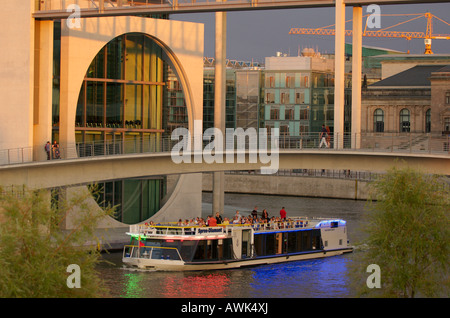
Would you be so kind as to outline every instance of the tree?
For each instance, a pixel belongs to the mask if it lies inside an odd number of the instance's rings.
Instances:
[[[368,218],[366,224],[367,238],[364,243],[369,247],[363,254],[363,265],[377,264],[381,272],[381,288],[370,289],[366,287],[363,292],[368,294],[392,297],[413,297],[418,296],[431,297],[438,296],[448,290],[449,238],[449,195],[448,184],[443,183],[442,178],[438,176],[423,174],[409,168],[398,169],[394,167],[373,183],[373,193],[368,205],[369,209]]]
[[[47,190],[41,190],[33,191],[25,189],[17,193],[0,189],[0,297],[50,298],[55,297],[94,297],[107,295],[107,291],[104,287],[95,269],[100,260],[96,244],[85,246],[86,241],[96,240],[94,230],[99,220],[109,214],[113,213],[113,209],[108,207],[105,211],[93,208],[89,202],[91,194],[87,191],[82,191],[68,199],[60,196],[57,204],[51,204],[51,193]],[[80,288],[70,288],[68,283],[71,273],[68,269],[71,264],[79,265]],[[76,211],[73,230],[63,230],[61,227],[68,215]]]

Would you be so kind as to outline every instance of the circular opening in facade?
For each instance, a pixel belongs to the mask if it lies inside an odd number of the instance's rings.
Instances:
[[[128,33],[115,38],[102,48],[90,65],[83,81],[76,110],[75,131],[78,155],[82,157],[89,156],[155,152],[166,151],[171,132],[178,127],[188,127],[188,115],[183,91],[173,64],[163,48],[150,36],[140,33]],[[117,206],[115,219],[127,224],[135,224],[148,219],[161,209],[171,181],[165,176],[152,176],[99,183],[102,190],[97,200],[100,205]]]

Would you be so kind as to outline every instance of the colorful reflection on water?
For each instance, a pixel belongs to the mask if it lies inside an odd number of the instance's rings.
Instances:
[[[323,259],[301,261],[263,266],[253,269],[253,282],[249,285],[252,287],[250,297],[264,298],[271,297],[283,298],[310,297],[348,297],[350,293],[348,285],[347,272],[347,268],[348,258],[344,256],[339,256]]]
[[[224,298],[229,296],[230,292],[230,278],[226,274],[218,272],[210,273],[205,274],[203,273],[182,275],[184,277],[178,277],[175,275],[168,275],[165,279],[164,285],[160,293],[162,297],[173,298],[181,298],[185,297],[192,298]]]
[[[110,290],[112,297],[137,298],[253,298],[342,297],[351,297],[351,292],[347,275],[350,259],[348,255],[339,256],[313,260],[299,261],[241,269],[218,271],[182,272],[159,272],[124,269],[120,261],[121,253],[107,255],[106,258],[116,264],[100,268],[100,272]]]

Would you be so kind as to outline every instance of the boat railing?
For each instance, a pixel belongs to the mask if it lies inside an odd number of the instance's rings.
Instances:
[[[290,219],[286,221],[280,221],[258,222],[250,224],[220,224],[212,227],[196,225],[183,226],[170,224],[168,225],[153,225],[143,224],[130,226],[130,233],[138,233],[145,236],[172,236],[179,235],[183,236],[198,235],[225,235],[230,233],[234,227],[252,227],[255,232],[271,230],[290,229],[311,227],[316,221],[303,218],[301,219]]]
[[[252,224],[252,228],[253,228],[255,232],[271,230],[289,229],[304,228],[308,227],[309,225],[309,221],[307,220],[294,220],[290,221],[282,221],[276,222],[260,223],[256,223]]]
[[[177,248],[171,247],[148,246],[126,245],[124,246],[123,255],[124,258],[133,258],[152,259],[169,260],[173,260],[182,261],[183,260]]]

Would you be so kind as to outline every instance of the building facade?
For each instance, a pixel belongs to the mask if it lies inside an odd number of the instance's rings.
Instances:
[[[431,147],[436,150],[448,151],[448,134],[450,113],[449,104],[445,96],[450,96],[449,66],[445,63],[450,63],[450,55],[439,55],[435,56],[419,55],[407,56],[394,56],[382,58],[383,72],[386,77],[362,90],[362,118],[361,122],[363,147],[386,148],[400,149],[406,147],[413,149],[427,149]],[[435,144],[429,145],[431,138]],[[393,70],[398,70],[395,74]]]
[[[144,17],[109,17],[80,19],[77,26],[66,20],[56,21],[39,21],[32,18],[34,12],[40,8],[40,2],[31,0],[5,4],[0,16],[12,27],[1,31],[2,39],[12,44],[0,52],[1,68],[10,74],[0,77],[3,102],[0,113],[8,128],[0,128],[0,150],[19,149],[24,153],[31,149],[30,156],[25,161],[46,161],[44,146],[48,140],[58,142],[61,158],[74,158],[84,156],[152,151],[158,151],[164,140],[178,122],[192,129],[194,120],[201,120],[203,116],[203,24]],[[108,219],[98,226],[115,227],[142,222],[151,218],[155,220],[168,220],[201,215],[201,185],[193,188],[193,184],[201,184],[201,175],[184,175],[178,178],[177,186],[164,198],[166,186],[165,176],[101,182],[104,190],[101,200],[112,205],[120,205],[116,219]],[[172,86],[175,76],[183,92],[182,115],[170,107],[168,102],[177,88]],[[78,188],[68,188],[64,193],[76,192]],[[65,225],[70,228],[70,221]]]
[[[264,102],[260,122],[260,127],[273,128],[279,128],[281,140],[287,139],[297,141],[299,137],[307,136],[308,142],[316,143],[322,126],[327,126],[332,134],[334,127],[334,59],[325,58],[312,49],[304,49],[301,56],[293,57],[283,56],[267,57],[264,72]],[[350,132],[351,108],[351,84],[350,77],[346,76],[346,87],[344,115],[344,123],[345,132]]]

